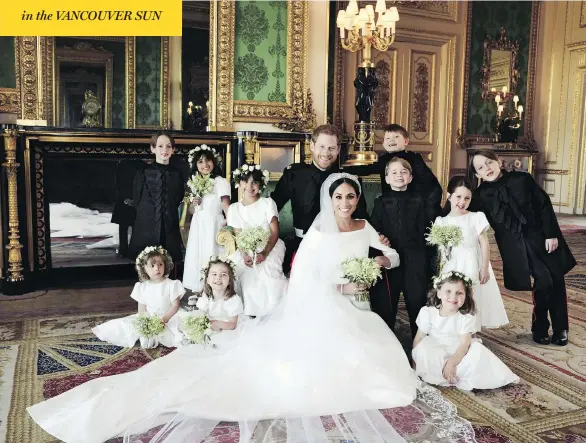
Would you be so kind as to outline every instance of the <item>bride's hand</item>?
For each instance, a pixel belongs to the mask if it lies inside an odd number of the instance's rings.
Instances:
[[[260,264],[266,260],[266,256],[262,253],[257,253],[256,256],[256,264]]]
[[[350,283],[346,284],[344,284],[342,288],[342,294],[345,295],[352,295],[359,291],[362,291],[368,289],[365,285]]]
[[[248,267],[252,267],[253,265],[253,260],[247,253],[243,254],[243,258],[244,264]]]

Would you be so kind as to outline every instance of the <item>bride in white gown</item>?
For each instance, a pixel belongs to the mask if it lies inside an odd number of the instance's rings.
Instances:
[[[27,409],[33,419],[49,433],[66,442],[98,443],[122,434],[125,442],[149,441],[170,443],[212,441],[210,435],[221,422],[240,422],[239,442],[328,442],[334,431],[336,438],[365,443],[406,442],[379,410],[409,405],[418,397],[416,402],[435,412],[426,418],[431,424],[424,435],[413,436],[414,440],[426,440],[439,442],[474,441],[471,425],[458,418],[452,405],[443,399],[437,390],[420,384],[409,365],[406,355],[393,333],[376,314],[355,308],[348,297],[339,292],[352,293],[354,285],[341,285],[340,264],[345,258],[367,256],[369,246],[382,250],[385,255],[377,260],[385,266],[398,265],[398,256],[394,250],[379,243],[377,234],[367,221],[351,219],[360,190],[356,177],[345,174],[332,174],[323,184],[321,192],[321,211],[302,243],[296,257],[287,294],[271,315],[257,321],[246,322],[236,340],[221,348],[183,347],[133,372],[93,380]]]

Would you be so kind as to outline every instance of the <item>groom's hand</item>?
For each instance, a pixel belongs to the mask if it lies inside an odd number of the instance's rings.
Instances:
[[[379,235],[379,239],[380,243],[381,243],[385,246],[390,247],[390,241],[384,235],[380,234]]]

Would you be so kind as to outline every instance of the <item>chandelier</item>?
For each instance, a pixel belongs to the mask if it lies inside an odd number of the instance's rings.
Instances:
[[[362,67],[372,67],[371,56],[371,48],[373,47],[380,51],[385,51],[394,43],[395,37],[396,23],[399,19],[399,14],[396,7],[391,7],[387,9],[385,0],[377,0],[375,7],[368,5],[362,8],[358,9],[357,0],[350,0],[346,10],[339,10],[336,23],[340,31],[341,44],[343,48],[352,52],[363,50],[363,58]],[[376,12],[379,17],[374,17]]]

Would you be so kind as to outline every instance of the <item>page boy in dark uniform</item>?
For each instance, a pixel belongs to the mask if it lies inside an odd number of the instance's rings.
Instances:
[[[386,166],[385,182],[390,188],[375,200],[370,222],[375,229],[389,239],[391,245],[399,254],[401,263],[399,267],[385,270],[386,277],[378,281],[371,289],[371,308],[394,330],[398,307],[399,297],[403,293],[410,322],[412,336],[414,337],[417,331],[416,320],[420,310],[426,304],[431,272],[428,265],[425,236],[426,228],[432,223],[427,217],[426,204],[420,195],[410,191],[412,180],[411,165],[403,158],[393,157]]]
[[[287,202],[291,201],[295,234],[295,238],[288,242],[283,267],[286,273],[290,272],[291,261],[301,242],[304,235],[309,229],[320,210],[320,190],[323,183],[330,174],[340,172],[338,164],[338,157],[340,149],[340,137],[338,129],[331,125],[321,125],[314,129],[310,146],[312,157],[312,164],[299,163],[293,164],[285,169],[274,190],[271,194],[271,198],[276,202],[279,212]],[[355,218],[367,218],[365,197],[361,194],[357,209],[354,214]]]
[[[568,342],[568,331],[569,327],[566,292],[564,276],[575,266],[576,261],[564,239],[560,229],[549,197],[535,181],[531,175],[525,172],[501,170],[498,157],[492,150],[484,149],[476,152],[472,157],[470,166],[471,170],[482,182],[474,193],[471,204],[472,210],[484,212],[494,232],[503,262],[504,285],[508,290],[519,291],[532,290],[534,307],[532,318],[533,340],[540,344],[552,343],[564,347]],[[550,339],[548,313],[551,320],[553,334]]]
[[[185,193],[185,184],[181,171],[168,163],[174,152],[175,143],[171,135],[165,132],[158,132],[151,139],[151,151],[155,156],[155,162],[150,165],[146,165],[135,174],[133,184],[133,204],[136,209],[136,217],[133,227],[129,250],[130,257],[134,259],[147,246],[161,246],[167,250],[175,263],[179,263],[183,260],[182,253],[182,241],[179,224],[179,207],[183,200]]]
[[[441,214],[442,189],[438,180],[418,152],[405,150],[409,143],[409,135],[406,129],[397,124],[392,124],[385,127],[384,132],[383,147],[386,152],[380,155],[377,162],[370,165],[362,166],[354,166],[345,168],[344,171],[353,174],[364,176],[374,174],[378,174],[380,177],[382,193],[388,192],[392,188],[386,181],[386,166],[391,159],[396,157],[401,158],[409,162],[412,172],[412,181],[409,186],[410,192],[420,194],[428,205],[428,209],[430,212],[429,217],[432,221]]]

